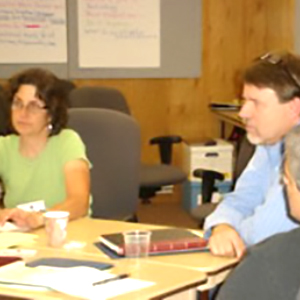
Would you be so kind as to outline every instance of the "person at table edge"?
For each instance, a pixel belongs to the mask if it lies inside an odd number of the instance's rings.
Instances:
[[[245,70],[243,80],[243,105],[239,113],[244,122],[247,133],[247,137],[251,143],[257,145],[254,155],[238,180],[234,191],[225,196],[217,208],[204,222],[205,235],[209,240],[209,248],[214,255],[242,257],[248,246],[255,244],[277,233],[291,230],[299,226],[288,214],[283,191],[283,186],[280,180],[280,171],[283,154],[282,144],[284,137],[300,120],[300,56],[287,52],[272,52],[257,59]]]
[[[241,299],[246,300],[272,300],[276,299],[293,300],[300,300],[300,254],[299,250],[300,238],[300,229],[299,227],[291,231],[277,234],[249,248],[239,265],[233,270],[219,290],[217,300],[237,300]],[[296,126],[287,135],[284,142],[285,148],[285,159],[282,180],[285,186],[287,204],[289,215],[296,221],[300,222],[300,126]]]
[[[20,209],[18,205],[43,199],[47,210],[56,210],[69,211],[71,220],[87,215],[89,205],[90,183],[89,162],[86,156],[85,146],[77,133],[70,129],[66,129],[67,121],[67,100],[56,76],[45,69],[33,68],[23,71],[11,77],[8,81],[6,89],[11,109],[11,123],[14,133],[0,138],[0,175],[4,189],[3,207],[0,211],[0,224],[4,224],[8,219],[22,227],[36,228],[43,225],[42,213]]]

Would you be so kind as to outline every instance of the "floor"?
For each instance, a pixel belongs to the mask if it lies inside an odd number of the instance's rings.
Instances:
[[[161,225],[165,225],[189,228],[193,228],[198,229],[198,223],[182,208],[181,199],[181,194],[180,190],[176,190],[171,194],[162,194],[158,195],[152,199],[150,204],[144,204],[140,203],[138,210],[138,214],[139,222],[144,223]]]

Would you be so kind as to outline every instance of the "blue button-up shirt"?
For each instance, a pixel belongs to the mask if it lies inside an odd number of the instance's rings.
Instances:
[[[282,141],[272,145],[257,146],[254,154],[248,165],[238,180],[234,191],[226,195],[217,208],[211,215],[206,218],[204,228],[206,232],[206,236],[209,236],[211,228],[219,224],[224,223],[229,224],[234,227],[248,246],[255,244],[277,233],[288,231],[297,227],[299,225],[291,219],[288,215],[287,205],[285,200],[283,186],[281,182],[282,148]]]

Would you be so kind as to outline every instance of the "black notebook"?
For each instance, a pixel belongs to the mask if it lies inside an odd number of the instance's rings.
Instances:
[[[41,258],[27,263],[26,266],[31,267],[45,266],[58,267],[72,267],[81,266],[92,267],[97,269],[102,270],[108,269],[113,267],[113,264],[95,261],[73,259],[63,258],[49,257],[51,258]]]
[[[170,228],[166,229],[162,229],[152,230],[149,254],[162,254],[180,252],[186,252],[198,250],[203,250],[207,249],[207,241],[203,238],[196,234],[186,229],[176,228]],[[98,238],[102,244],[110,249],[119,255],[125,255],[124,244],[124,240],[123,235],[120,231],[119,233],[102,235]]]

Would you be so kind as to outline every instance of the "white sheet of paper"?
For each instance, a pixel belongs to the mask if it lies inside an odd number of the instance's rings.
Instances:
[[[64,268],[48,268],[49,274],[45,273],[36,277],[35,282],[36,282],[42,285],[47,281],[47,285],[56,290],[66,294],[86,299],[99,299],[99,295],[101,295],[101,299],[109,298],[121,294],[153,285],[155,283],[129,278],[114,281],[104,284],[93,286],[93,283],[117,276],[107,271],[101,271],[94,268],[79,266],[80,267]],[[42,266],[38,267],[42,272],[47,271],[47,267]]]
[[[44,200],[36,200],[38,201],[34,201],[23,204],[17,206],[17,208],[21,209],[25,211],[32,212],[36,212],[45,211],[45,209],[46,209]],[[29,228],[27,227],[22,227],[18,226],[12,222],[5,222],[3,226],[0,227],[0,232],[25,232],[29,230]],[[0,244],[1,246],[1,242]]]
[[[157,68],[161,66],[160,13],[160,0],[113,1],[109,0],[96,1],[92,0],[86,0],[84,1],[78,1],[78,36],[79,68],[86,68]]]
[[[28,288],[35,290],[43,286],[57,291],[84,299],[99,299],[99,295],[101,295],[101,299],[109,298],[114,296],[150,286],[154,284],[153,282],[144,281],[130,278],[123,279],[114,281],[104,284],[93,286],[93,283],[116,276],[108,271],[101,271],[95,268],[81,266],[69,268],[57,268],[42,266],[33,268],[31,267],[26,267],[23,261],[19,261],[0,268],[0,284],[8,283],[10,287],[15,286],[19,288],[23,288],[20,284],[29,284],[23,287],[28,291]],[[28,286],[30,285],[37,285],[35,286]]]
[[[0,64],[26,64],[41,63],[45,64],[50,63],[67,63],[67,33],[66,0],[45,0],[41,1],[29,0],[13,0],[5,1],[1,0],[0,44]]]
[[[130,278],[120,280],[111,282],[106,284],[100,285],[93,287],[92,291],[90,295],[90,299],[94,300],[99,299],[99,295],[105,299],[113,297],[130,292],[141,289],[149,287],[155,284],[154,282],[147,281]]]
[[[23,258],[32,257],[36,255],[37,251],[38,250],[32,249],[24,249],[16,248],[18,249],[12,248],[14,249],[8,248],[10,249],[0,249],[0,256],[18,256]]]
[[[0,227],[0,232],[25,232],[29,230],[29,228],[25,227],[20,227],[15,224],[11,222],[5,222],[3,226]]]
[[[46,210],[45,201],[43,200],[36,200],[38,201],[34,201],[23,204],[18,205],[17,208],[19,208],[25,211],[32,212],[39,212],[44,211]]]

